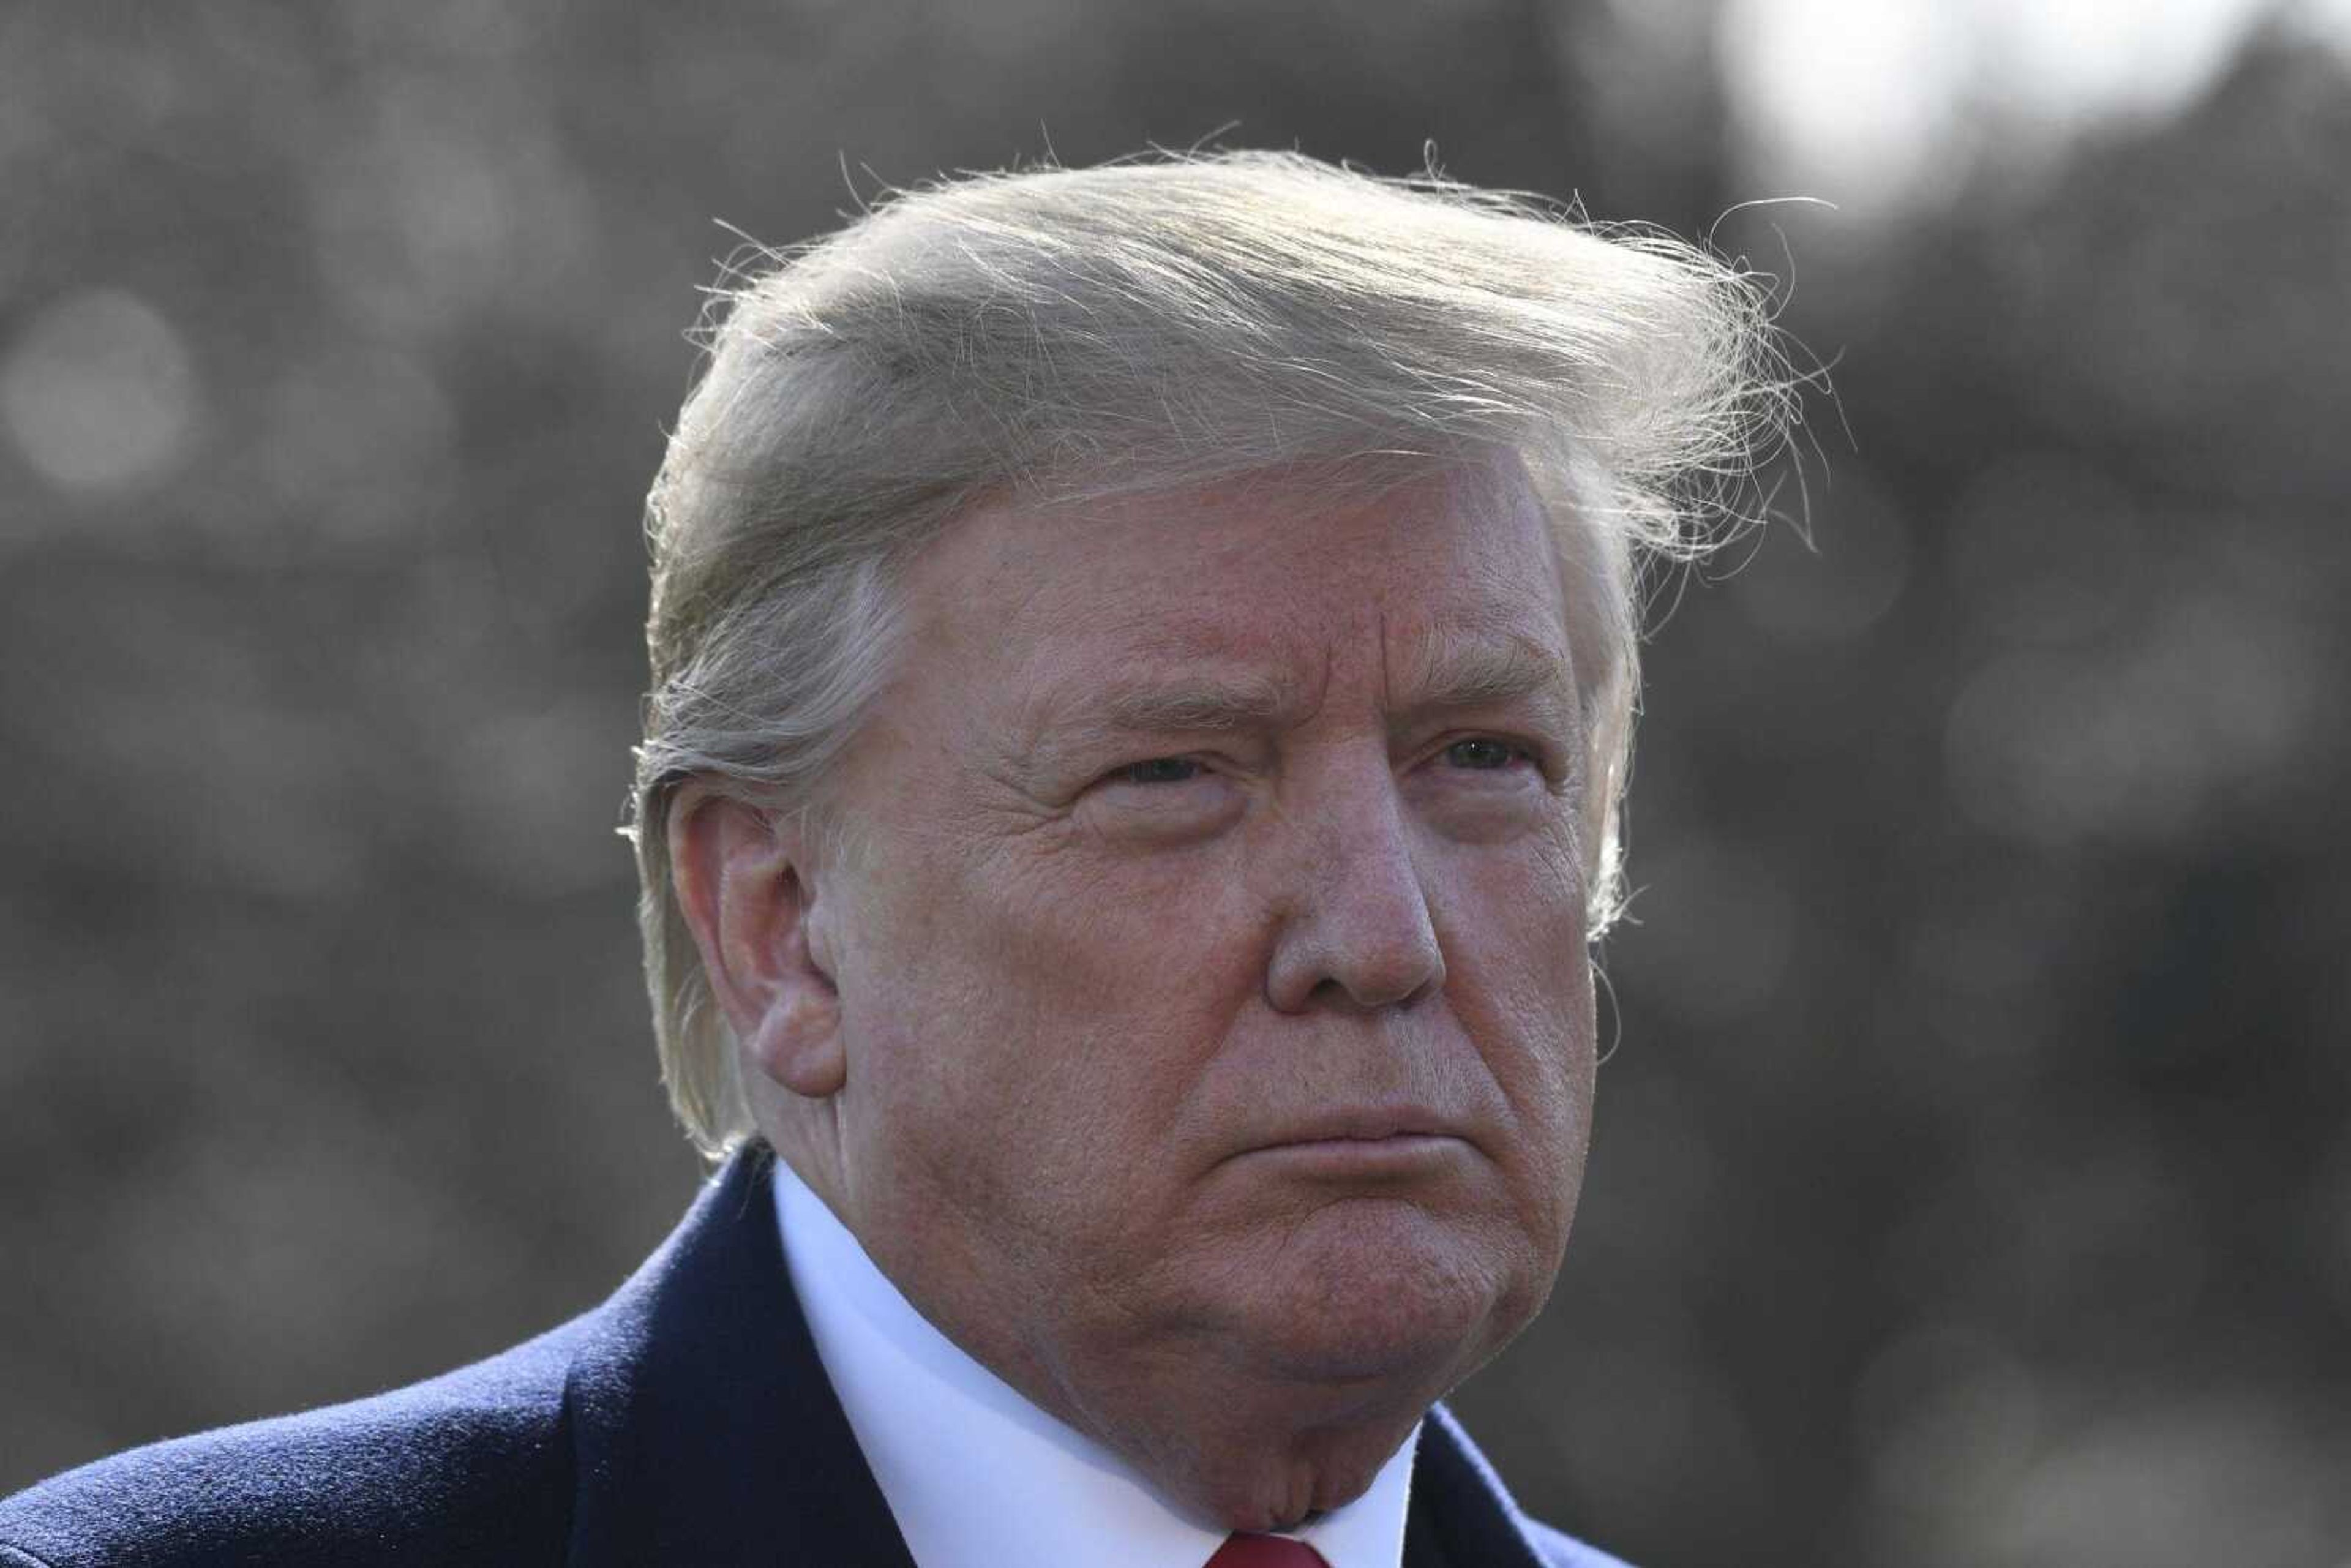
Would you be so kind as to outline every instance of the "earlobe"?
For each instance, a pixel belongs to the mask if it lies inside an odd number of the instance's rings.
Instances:
[[[808,1101],[837,1095],[849,1079],[849,1056],[841,1046],[841,994],[832,982],[832,967],[818,955],[816,906],[807,894],[807,884],[794,874],[792,891],[799,904],[799,915],[786,939],[785,960],[793,980],[749,1032],[740,1034],[744,1050],[763,1073]]]
[[[773,1081],[794,1094],[820,1100],[837,1093],[846,1084],[847,1062],[840,1030],[841,1012],[838,994],[831,976],[813,960],[808,943],[809,911],[804,904],[801,917],[791,937],[797,978],[763,1014],[749,1031],[737,1031],[747,1058]]]
[[[714,1001],[726,1019],[750,1066],[796,1095],[820,1099],[838,1092],[846,1080],[845,1051],[840,1036],[840,1002],[829,963],[820,961],[810,943],[817,916],[815,882],[800,835],[788,820],[689,781],[674,800],[668,819],[673,888],[697,945]]]

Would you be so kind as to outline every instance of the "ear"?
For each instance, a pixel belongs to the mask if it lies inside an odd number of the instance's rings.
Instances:
[[[713,995],[748,1062],[794,1094],[820,1100],[838,1092],[847,1079],[838,992],[813,927],[817,891],[804,834],[792,818],[720,795],[697,780],[688,780],[672,800],[667,825],[674,894],[695,936]]]

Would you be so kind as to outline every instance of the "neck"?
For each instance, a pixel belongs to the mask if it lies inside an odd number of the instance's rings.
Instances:
[[[1119,1454],[1187,1512],[1228,1531],[1290,1531],[1359,1498],[1413,1433],[1445,1385],[1441,1381],[1379,1379],[1343,1384],[1271,1377],[1235,1365],[1228,1376],[1216,1375],[1218,1357],[1170,1356],[1131,1363],[1136,1370],[1114,1385],[1053,1376],[1034,1362],[1011,1381],[1033,1402]]]

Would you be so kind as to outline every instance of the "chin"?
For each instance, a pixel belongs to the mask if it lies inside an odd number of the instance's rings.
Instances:
[[[1335,1385],[1432,1386],[1432,1399],[1494,1353],[1534,1315],[1541,1292],[1526,1287],[1514,1261],[1409,1204],[1356,1199],[1322,1207],[1285,1239],[1277,1255],[1251,1278],[1248,1336],[1269,1371],[1290,1381]]]

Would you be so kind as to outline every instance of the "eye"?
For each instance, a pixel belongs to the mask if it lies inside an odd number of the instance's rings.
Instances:
[[[1498,739],[1478,737],[1455,742],[1445,749],[1445,759],[1454,767],[1468,770],[1497,771],[1508,768],[1512,762],[1531,758],[1526,749]]]
[[[1198,777],[1203,770],[1201,765],[1190,758],[1168,757],[1149,759],[1119,768],[1109,776],[1111,781],[1143,786],[1166,785],[1188,782]]]
[[[1099,776],[1077,801],[1082,820],[1102,834],[1106,842],[1141,848],[1164,848],[1205,841],[1238,820],[1247,804],[1247,793],[1217,758],[1177,755],[1146,758],[1121,765]]]

